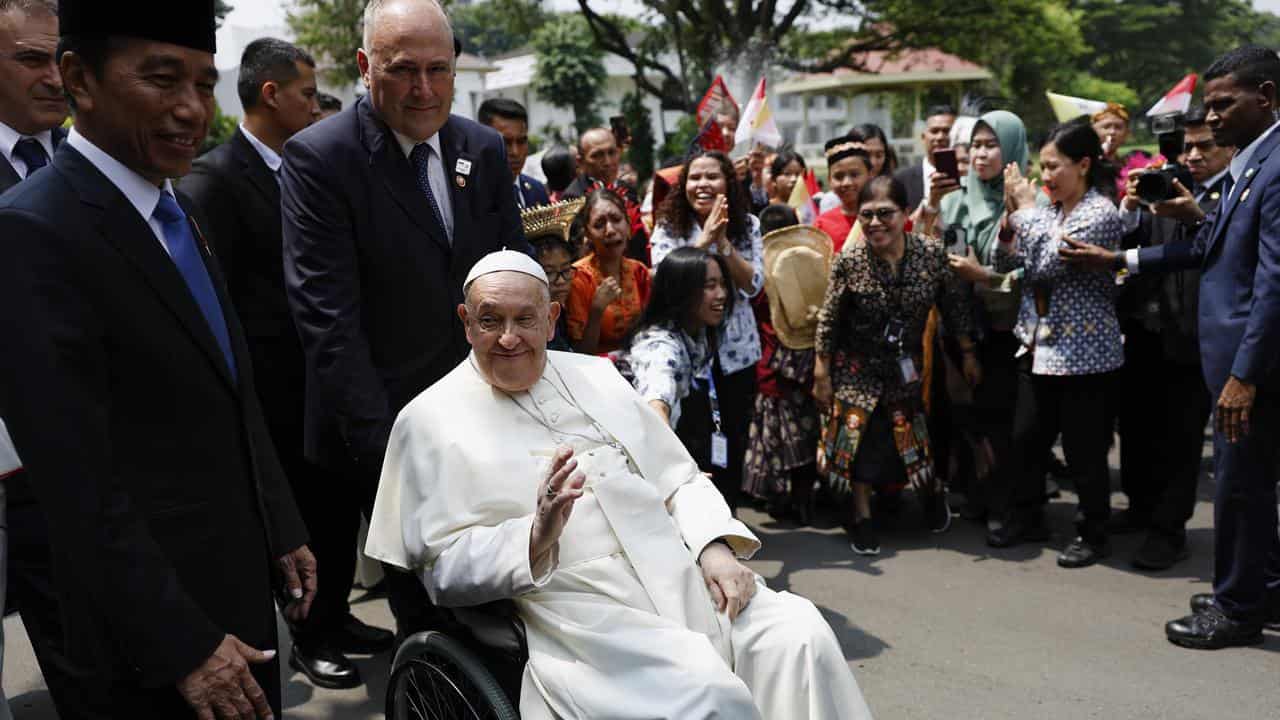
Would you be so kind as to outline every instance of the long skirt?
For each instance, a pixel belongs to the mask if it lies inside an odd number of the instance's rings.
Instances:
[[[812,393],[814,354],[813,350],[794,350],[779,346],[769,359],[771,369],[775,371],[777,394],[757,393],[748,435],[743,490],[750,495],[766,499],[790,492],[791,471],[815,462],[820,428],[820,418]]]

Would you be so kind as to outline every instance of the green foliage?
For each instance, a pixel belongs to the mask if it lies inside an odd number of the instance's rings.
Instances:
[[[638,92],[631,92],[624,97],[621,104],[622,113],[626,120],[631,132],[631,142],[626,158],[637,170],[637,175],[642,181],[651,176],[654,169],[654,150],[655,140],[652,129],[652,117],[643,101],[643,95]]]
[[[1246,42],[1271,41],[1277,40],[1277,17],[1271,14],[1255,11],[1247,0],[1075,0],[1072,5],[1081,12],[1081,29],[1086,42],[1095,51],[1082,58],[1081,68],[1093,75],[1122,83],[1133,89],[1143,105],[1152,104],[1188,72],[1202,72],[1220,53]]]
[[[464,51],[491,57],[515,50],[528,44],[531,35],[544,25],[552,16],[542,6],[540,0],[482,0],[471,4],[457,6],[451,9],[450,18],[456,35],[463,45]]]
[[[294,0],[287,16],[287,23],[294,34],[296,43],[307,50],[316,58],[320,73],[327,82],[339,86],[349,85],[360,79],[356,59],[356,52],[362,44],[362,18],[366,0]]]
[[[603,62],[603,54],[594,42],[585,21],[577,15],[561,15],[541,27],[532,37],[532,46],[536,54],[536,70],[532,88],[539,98],[556,106],[572,108],[574,115],[574,125],[579,134],[601,123],[595,107],[607,77]]]
[[[200,153],[202,154],[230,140],[238,126],[238,117],[223,114],[221,108],[215,104],[214,115],[210,123],[209,133],[201,147]]]
[[[674,131],[669,133],[665,141],[659,150],[659,161],[663,161],[669,158],[684,158],[688,153],[690,145],[697,136],[700,129],[694,116],[686,115],[681,117]]]

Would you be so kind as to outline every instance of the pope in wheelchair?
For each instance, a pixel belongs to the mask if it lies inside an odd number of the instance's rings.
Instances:
[[[523,254],[503,250],[483,258],[467,277],[460,314],[473,353],[401,412],[392,430],[365,553],[419,575],[434,603],[461,608],[510,598],[527,631],[528,655],[518,701],[522,718],[673,718],[863,719],[872,717],[831,629],[810,601],[787,592],[775,592],[741,562],[761,546],[751,531],[736,518],[673,433],[604,358],[546,351],[560,308],[550,301],[543,268]]]

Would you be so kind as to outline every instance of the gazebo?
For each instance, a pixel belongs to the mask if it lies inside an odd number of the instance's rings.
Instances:
[[[860,69],[841,68],[829,73],[799,75],[779,84],[774,93],[779,96],[796,95],[801,96],[802,126],[801,138],[808,135],[810,96],[842,96],[850,100],[860,94],[910,93],[913,98],[915,110],[910,137],[893,137],[893,128],[884,128],[904,164],[913,160],[919,151],[916,125],[921,119],[923,99],[930,90],[943,89],[958,106],[967,84],[986,82],[993,79],[993,75],[983,67],[935,48],[897,51],[871,51],[855,56],[852,63]],[[854,102],[847,102],[849,125],[855,124]],[[809,148],[800,147],[807,156]]]

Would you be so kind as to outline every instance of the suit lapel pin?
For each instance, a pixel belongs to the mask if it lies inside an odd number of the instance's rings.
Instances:
[[[455,175],[455,182],[459,188],[465,188],[467,183],[466,178],[462,175]]]
[[[1210,194],[1209,198],[1213,201],[1218,201],[1220,198],[1220,192],[1216,191]]]
[[[460,176],[467,176],[470,174],[472,167],[472,162],[464,158],[460,158],[456,161],[455,172]]]
[[[1241,194],[1239,202],[1242,204],[1246,202],[1252,188],[1245,188]]]
[[[1244,177],[1247,179],[1252,177],[1255,173],[1255,168],[1251,167],[1246,170]]]
[[[526,191],[531,189],[531,184],[526,180],[527,181],[523,181],[523,187]]]

